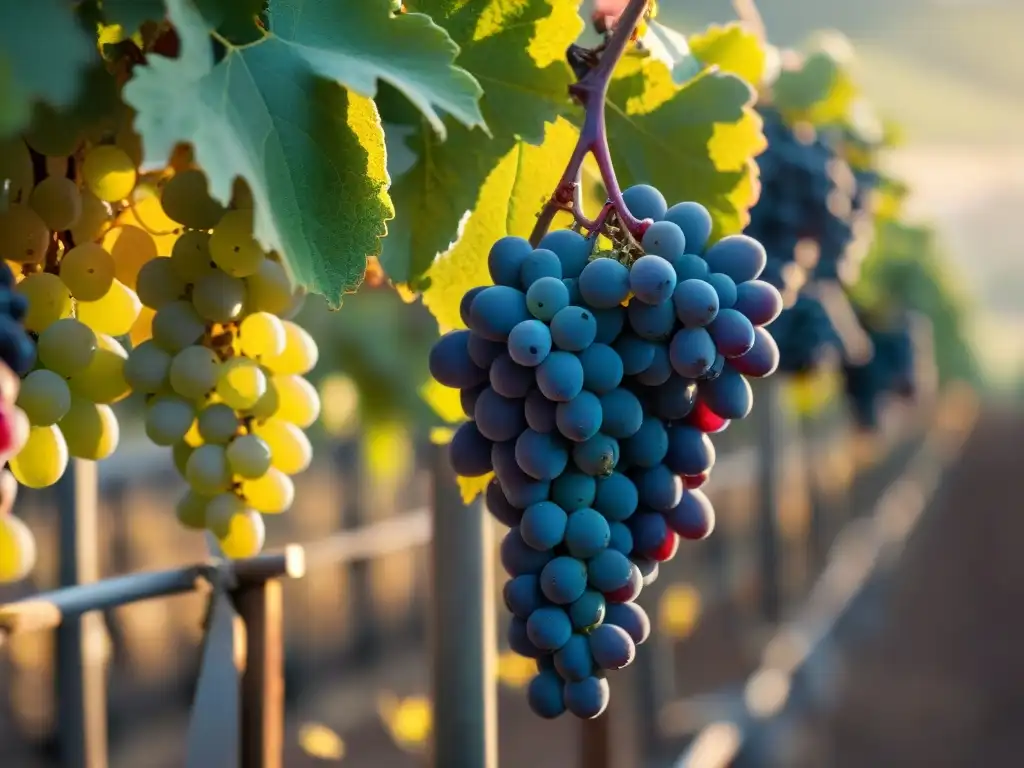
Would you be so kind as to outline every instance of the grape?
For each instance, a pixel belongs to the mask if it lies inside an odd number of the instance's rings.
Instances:
[[[72,395],[69,408],[58,424],[67,446],[70,456],[93,461],[98,461],[109,457],[118,447],[120,434],[118,420],[110,406],[94,403],[83,397]]]
[[[565,712],[566,706],[563,701],[564,691],[564,683],[558,674],[552,670],[538,673],[530,682],[527,689],[527,699],[530,709],[538,716],[544,719],[555,719]]]
[[[123,225],[112,229],[104,235],[102,245],[112,256],[115,266],[115,277],[130,288],[135,286],[138,273],[145,264],[159,256],[157,245],[152,235],[140,228],[130,225]]]
[[[278,401],[276,415],[282,419],[305,429],[309,427],[316,421],[320,414],[320,399],[316,389],[309,381],[298,375],[279,375],[273,377],[272,382]],[[262,373],[258,367],[254,370]]]
[[[711,284],[702,279],[687,279],[677,285],[673,295],[673,303],[678,320],[687,328],[705,327],[715,319],[719,312],[719,300],[717,292]]]
[[[560,402],[567,402],[575,397],[583,390],[583,368],[578,357],[570,352],[560,351],[553,351],[547,357],[536,369],[536,383],[541,392],[550,400]]]
[[[176,517],[183,526],[195,530],[202,530],[207,527],[206,510],[210,499],[189,489],[176,505]]]
[[[521,291],[511,287],[500,285],[496,285],[487,288],[479,293],[470,305],[470,328],[485,338],[494,341],[507,341],[510,332],[519,323],[530,318],[525,296]]]
[[[136,292],[143,305],[157,310],[169,303],[184,298],[186,291],[186,284],[178,275],[169,258],[159,257],[145,264],[138,273],[136,281]]]
[[[721,309],[731,308],[735,305],[737,298],[737,287],[735,282],[728,276],[720,273],[711,273],[704,279],[714,287],[719,299],[719,305]]]
[[[549,277],[561,280],[563,276],[561,263],[557,255],[551,251],[543,248],[539,248],[528,253],[520,267],[520,275],[519,284],[523,290],[527,290],[538,280],[544,277]]]
[[[115,262],[110,253],[100,245],[86,242],[71,249],[65,253],[60,263],[60,278],[73,296],[80,301],[99,301],[110,291],[115,277]]]
[[[90,364],[96,352],[98,344],[96,334],[84,324],[73,318],[62,318],[53,323],[39,335],[37,346],[40,364],[63,377],[69,377],[81,372]]]
[[[255,312],[246,316],[239,325],[239,334],[240,350],[243,355],[252,359],[257,360],[264,356],[279,356],[285,351],[287,336],[284,325],[278,317],[267,312]]]
[[[684,254],[686,249],[686,240],[683,231],[671,221],[656,221],[648,228],[642,237],[641,244],[647,254],[660,257],[664,265],[658,265],[655,272],[648,273],[646,268],[642,271],[639,279],[642,290],[652,299],[652,303],[662,301],[670,295],[675,282],[674,272],[666,259],[676,258]],[[671,283],[665,282],[671,277]]]
[[[128,334],[140,313],[142,305],[136,294],[116,278],[112,283],[109,291],[98,301],[79,301],[77,305],[77,318],[98,333],[114,336],[122,336]]]
[[[175,241],[170,257],[170,263],[178,278],[186,283],[195,283],[204,276],[216,269],[212,264],[209,248],[209,233],[204,231],[187,230]],[[251,285],[251,280],[246,280],[246,286]]]
[[[97,347],[87,367],[70,377],[69,384],[72,392],[87,398],[96,403],[109,404],[114,403],[128,396],[132,391],[125,378],[124,368],[128,355],[124,348],[116,339],[104,334],[96,334]]]
[[[634,544],[634,552],[642,556],[661,561],[661,558],[656,556],[664,548],[672,533],[668,527],[664,516],[660,513],[648,511],[638,511],[627,522],[633,536]]]
[[[247,510],[231,517],[227,535],[218,538],[218,544],[224,556],[230,559],[238,559],[252,557],[258,554],[262,550],[265,540],[265,524],[262,517],[253,510]]]
[[[81,167],[82,179],[87,188],[101,200],[113,202],[122,200],[130,195],[136,184],[136,173],[134,161],[121,149],[111,145],[102,145],[94,147],[87,152]]]
[[[616,306],[609,308],[592,310],[597,324],[597,334],[594,342],[608,345],[613,344],[625,326],[626,316],[622,307]]]
[[[591,590],[585,590],[581,596],[570,605],[569,612],[574,628],[578,630],[587,631],[598,625],[604,620],[606,609],[606,602],[604,596],[599,592]]]
[[[150,440],[158,445],[169,446],[183,439],[195,420],[195,409],[191,403],[184,399],[174,396],[160,396],[147,404],[145,419],[145,431]]]
[[[700,398],[695,403],[693,409],[686,419],[686,424],[708,434],[713,434],[723,431],[728,426],[730,422],[713,413]]]
[[[244,357],[233,357],[218,366],[215,387],[216,394],[229,406],[240,411],[254,407],[267,391],[267,377],[256,362]],[[283,406],[283,399],[278,387],[278,414],[280,414]]]
[[[162,307],[156,314],[153,321],[153,341],[167,352],[175,353],[199,341],[205,333],[205,324],[190,301],[174,301]]]
[[[672,334],[675,324],[675,314],[673,305],[671,301],[665,301],[660,304],[654,305],[637,302],[631,302],[627,310],[627,315],[633,332],[641,338],[650,341],[659,341],[668,339]]]
[[[643,586],[647,586],[655,582],[659,574],[659,561],[633,556],[632,561],[641,575]]]
[[[604,623],[622,628],[630,637],[636,646],[642,644],[649,637],[651,630],[651,622],[643,608],[635,603],[618,603],[608,605]]]
[[[697,475],[710,470],[714,465],[716,456],[714,447],[707,435],[693,427],[681,425],[675,425],[669,428],[669,445],[664,464],[674,473],[680,475]]]
[[[75,182],[63,176],[49,176],[36,185],[30,196],[29,205],[40,217],[49,229],[57,231],[68,230],[80,217],[82,209],[81,195]]]
[[[640,504],[658,511],[664,512],[676,506],[679,502],[683,493],[682,481],[662,463],[655,466],[634,472],[632,478],[637,488]]]
[[[8,583],[20,580],[29,575],[36,563],[37,553],[35,541],[31,530],[19,519],[10,514],[5,514],[0,519],[0,583]]]
[[[535,646],[530,639],[527,633],[527,624],[525,620],[514,617],[509,624],[508,634],[507,639],[511,650],[521,656],[529,658],[539,658],[545,655],[545,652]]]
[[[219,270],[212,270],[197,280],[192,291],[192,302],[200,316],[207,321],[217,323],[225,323],[238,320],[242,316],[246,298],[246,286],[243,280]],[[277,357],[271,354],[271,358]]]
[[[242,514],[246,509],[244,502],[232,492],[224,492],[213,496],[207,503],[205,510],[206,525],[209,530],[219,537],[227,536],[230,530],[232,518],[236,515]]]
[[[529,427],[535,431],[547,433],[555,430],[557,422],[557,403],[546,398],[540,390],[532,389],[526,397],[524,409],[526,422]]]
[[[569,515],[565,531],[565,543],[570,554],[574,557],[581,559],[588,559],[596,555],[608,546],[610,539],[610,532],[607,520],[596,510],[589,508],[581,508]]]
[[[611,605],[634,602],[642,592],[643,586],[643,577],[638,566],[631,562],[630,569],[630,574],[625,585],[605,595],[607,603]],[[675,549],[670,550],[668,545],[670,541],[675,542],[679,539],[672,534],[666,540],[663,559],[668,559],[675,555]]]
[[[488,484],[485,494],[485,504],[488,510],[497,521],[510,528],[519,525],[523,514],[523,510],[515,507],[509,502],[496,479],[492,479]]]
[[[492,441],[499,442],[515,439],[526,427],[523,401],[505,398],[486,386],[477,399],[473,414],[477,427],[483,436]]]
[[[596,485],[594,478],[578,472],[566,471],[551,483],[551,500],[568,513],[591,505],[595,499]]]
[[[553,548],[561,543],[566,530],[567,515],[565,511],[552,502],[540,502],[530,506],[524,511],[519,528],[520,534],[525,542],[531,547],[540,551],[545,551]]]
[[[569,458],[568,453],[561,440],[548,433],[540,433],[527,429],[522,432],[515,442],[515,455],[517,463],[521,470],[531,477],[538,480],[549,481],[561,474],[567,465]]]
[[[764,269],[767,262],[767,255],[763,245],[748,235],[727,235],[705,252],[704,258],[712,272],[726,275],[738,284],[756,279]]]
[[[705,494],[698,490],[687,490],[683,495],[679,503],[672,509],[665,513],[665,518],[669,527],[680,536],[689,540],[701,540],[710,535],[715,525],[715,514],[712,504]]]
[[[607,435],[599,433],[585,442],[575,444],[572,451],[572,458],[577,467],[586,474],[597,477],[607,476],[613,471],[619,460],[619,446],[615,439]]]
[[[515,287],[520,286],[521,267],[528,255],[534,250],[528,241],[519,237],[506,236],[500,239],[493,244],[488,255],[488,267],[491,278],[496,285]]]
[[[587,638],[580,634],[573,634],[563,647],[554,653],[554,659],[555,667],[561,677],[566,680],[579,681],[591,675],[594,670],[594,662],[590,650]]]
[[[65,379],[52,371],[45,369],[38,369],[28,374],[22,382],[16,404],[24,411],[32,426],[51,426],[61,419],[71,407],[71,392]]]
[[[530,313],[539,320],[550,321],[558,311],[569,305],[569,292],[561,280],[553,277],[542,277],[532,283],[526,293],[527,306]]]
[[[243,209],[228,211],[213,228],[209,242],[209,248],[212,261],[221,269],[229,275],[240,278],[246,277],[258,272],[261,264],[265,258],[264,252],[252,234],[253,228],[253,211]]]
[[[620,447],[623,460],[627,465],[642,467],[653,467],[662,461],[668,449],[668,434],[664,423],[653,415],[645,415],[638,431],[628,438],[620,442]]]
[[[699,253],[703,252],[712,230],[713,224],[711,216],[707,209],[701,204],[694,202],[682,202],[670,207],[661,218],[674,223],[683,231],[688,248],[691,253]]]
[[[28,205],[12,204],[5,210],[0,210],[0,256],[10,262],[30,264],[41,262],[45,257],[51,237],[51,234],[45,223]]]
[[[593,242],[578,233],[568,229],[559,229],[547,233],[539,243],[539,248],[549,250],[557,254],[561,265],[562,278],[577,278],[588,262],[593,248]]]
[[[612,624],[605,623],[595,628],[589,635],[589,645],[595,661],[600,668],[608,670],[617,670],[628,666],[635,658],[636,648],[632,638],[621,628]]]
[[[637,508],[639,501],[638,490],[632,480],[623,474],[616,472],[612,472],[608,476],[597,479],[595,496],[593,504],[594,508],[610,521],[623,521],[629,518]]]
[[[288,476],[278,469],[271,466],[266,473],[256,479],[243,479],[241,493],[245,500],[256,510],[265,514],[279,514],[289,510],[294,500],[294,484]]]
[[[220,372],[220,360],[211,349],[201,346],[190,346],[181,351],[173,358],[169,371],[169,381],[172,388],[176,393],[187,399],[199,399],[213,390],[217,384]]]
[[[614,389],[622,382],[624,372],[622,359],[613,348],[602,343],[593,343],[578,355],[583,371],[583,386],[592,393],[601,394]]]
[[[580,275],[578,284],[581,295],[588,305],[596,309],[605,309],[615,307],[625,301],[630,291],[630,280],[628,268],[612,258],[597,258],[587,264]]]
[[[550,491],[550,482],[535,480],[520,469],[515,458],[515,443],[494,443],[492,450],[492,460],[495,473],[509,502],[517,508],[524,509],[534,503],[547,499]]]
[[[778,367],[780,359],[779,349],[773,337],[764,328],[758,327],[754,329],[755,338],[753,347],[745,354],[729,362],[735,371],[749,377],[760,378],[771,375]]]
[[[65,472],[69,456],[66,442],[57,425],[32,427],[22,448],[9,462],[9,467],[13,475],[21,485],[31,488],[43,488],[55,484]]]
[[[31,155],[25,143],[20,138],[0,139],[0,179],[8,183],[8,198],[10,202],[24,202],[29,194],[34,183],[34,172]]]
[[[562,282],[568,293],[570,305],[581,305],[583,302],[582,295],[579,290],[579,282],[578,278],[563,278],[561,282]]]
[[[755,340],[754,327],[746,317],[734,309],[723,309],[708,327],[708,331],[719,352],[727,358],[739,357],[747,353],[753,347]]]
[[[661,192],[654,187],[646,184],[636,184],[622,191],[622,196],[627,208],[633,216],[639,219],[650,219],[657,221],[664,217],[668,208],[667,202]]]
[[[743,419],[750,413],[753,403],[753,395],[749,384],[743,376],[733,370],[726,369],[721,376],[714,380],[705,383],[700,387],[701,396],[708,408],[717,415],[724,419]]]
[[[545,597],[553,603],[560,605],[568,605],[573,603],[581,597],[586,589],[588,576],[587,566],[581,561],[573,557],[560,556],[554,558],[543,564],[540,574],[540,587]]]
[[[38,272],[29,275],[16,285],[15,291],[28,301],[28,310],[22,322],[27,330],[37,333],[41,333],[58,320],[72,316],[73,308],[71,295],[58,276],[44,272]]]
[[[295,299],[290,278],[282,265],[276,261],[264,258],[256,272],[245,277],[248,298],[247,307],[249,311],[265,311],[283,317],[287,315]]]
[[[601,715],[607,708],[610,698],[610,689],[606,679],[592,676],[581,681],[575,682],[566,682],[564,690],[564,702],[567,709],[579,718],[586,719],[593,719]]]
[[[508,339],[508,354],[518,364],[529,367],[535,367],[539,365],[546,359],[552,348],[552,335],[547,326],[542,321],[530,319],[522,321],[511,330]]]
[[[778,317],[783,308],[783,301],[780,293],[772,284],[758,280],[751,280],[737,285],[737,296],[734,308],[748,318],[754,326],[768,325]]]
[[[589,311],[581,307],[569,306],[559,311],[552,319],[550,325],[551,336],[556,346],[563,350],[577,352],[584,350],[592,344],[596,338],[597,328],[596,320]]]
[[[530,547],[523,540],[518,527],[512,527],[503,539],[500,548],[500,560],[503,567],[510,576],[514,577],[526,574],[534,574],[541,573],[543,568],[554,558],[551,551],[541,552]]]
[[[667,420],[676,420],[684,418],[691,412],[697,393],[697,389],[694,382],[676,375],[673,375],[655,390],[653,409],[658,417]]]
[[[23,375],[31,369],[36,360],[36,349],[30,337],[26,334],[24,329],[13,317],[0,315],[0,359],[10,367],[13,373]]]
[[[278,356],[269,355],[264,357],[261,363],[275,374],[285,374],[304,375],[311,371],[317,364],[319,354],[317,344],[310,334],[300,326],[288,320],[282,320],[285,333],[285,350]]]
[[[548,603],[540,590],[538,575],[532,574],[523,574],[507,581],[503,588],[503,599],[510,612],[518,618],[525,619],[537,609]]]
[[[603,418],[602,403],[594,393],[583,390],[571,401],[559,403],[556,410],[556,422],[558,430],[563,436],[575,442],[583,442],[594,436],[601,427]]]
[[[620,522],[613,522],[609,524],[609,542],[608,546],[628,556],[633,551],[633,544],[632,535],[628,527]]]
[[[202,440],[207,443],[226,444],[237,434],[240,423],[238,417],[233,409],[222,403],[213,403],[206,406],[199,412],[197,420],[197,429]]]
[[[639,374],[648,368],[654,359],[655,348],[653,343],[632,334],[626,333],[619,337],[612,346],[613,350],[618,354],[621,360],[624,374],[628,376]]]
[[[486,286],[477,286],[470,289],[465,293],[460,301],[460,316],[462,323],[468,327],[470,322],[470,307],[473,300]]]
[[[96,240],[107,226],[112,214],[109,206],[87,190],[80,191],[81,209],[79,217],[70,229],[73,241],[79,244],[84,244],[90,241]]]
[[[476,365],[470,356],[468,346],[470,331],[458,330],[444,335],[431,349],[429,357],[429,370],[434,379],[446,386],[454,388],[463,388],[475,386],[485,380],[486,371]]]
[[[244,479],[254,480],[264,476],[270,468],[272,463],[272,456],[270,446],[260,437],[254,434],[236,436],[228,445],[226,449],[226,456],[232,473]]]
[[[466,422],[457,429],[452,438],[450,449],[452,466],[456,474],[468,477],[482,476],[491,471],[492,467],[490,456],[491,442],[482,435],[475,424],[471,422]]]
[[[488,340],[470,331],[467,343],[467,350],[470,358],[479,368],[488,369],[498,357],[508,350],[507,344]]]
[[[600,402],[604,417],[601,429],[605,434],[617,439],[624,439],[633,435],[639,430],[643,420],[643,410],[640,402],[632,392],[624,388],[617,388],[601,395]]]
[[[175,174],[164,186],[161,196],[161,203],[168,216],[184,226],[197,230],[206,230],[214,228],[224,214],[223,207],[209,196],[206,177],[201,171],[188,169]]]
[[[674,369],[679,375],[688,378],[699,378],[708,372],[714,362],[717,353],[714,342],[708,331],[702,328],[679,330],[673,338],[669,350],[671,362]]]
[[[677,279],[677,284],[691,279],[704,280],[709,276],[710,271],[706,263],[701,256],[692,253],[688,253],[672,258],[668,259],[672,265],[676,273]]]

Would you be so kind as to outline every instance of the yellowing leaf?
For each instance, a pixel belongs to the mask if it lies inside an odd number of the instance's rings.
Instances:
[[[824,368],[818,371],[789,377],[785,391],[788,406],[792,412],[803,418],[811,417],[819,413],[839,395],[840,385],[838,372],[829,368]]]
[[[346,750],[345,743],[334,731],[322,724],[304,724],[300,729],[298,737],[301,748],[308,754],[321,760],[341,760],[345,755]]]
[[[657,618],[660,631],[672,638],[678,640],[689,636],[697,626],[702,610],[702,600],[699,591],[691,585],[683,584],[673,584],[666,588],[659,601],[657,612]]]
[[[490,481],[493,477],[493,472],[480,477],[467,477],[457,476],[457,480],[461,494],[463,503],[468,505],[478,496],[484,493]]]
[[[408,472],[412,462],[412,444],[407,427],[402,423],[373,421],[365,425],[363,435],[366,465],[369,474],[377,481],[393,481],[404,476]]]
[[[431,443],[435,445],[445,445],[450,443],[455,431],[455,430],[449,427],[435,427],[430,430],[429,437]]]
[[[384,692],[379,695],[377,704],[378,714],[396,745],[404,750],[419,751],[425,747],[431,735],[433,723],[432,712],[432,702],[426,696],[412,696],[402,699],[390,692]]]
[[[440,384],[433,379],[429,379],[420,389],[421,397],[442,420],[449,424],[458,424],[466,418],[461,406],[460,391]]]
[[[498,655],[497,666],[497,674],[499,682],[509,688],[518,689],[525,687],[537,673],[537,667],[535,661],[510,651],[504,651]]]
[[[344,437],[353,434],[358,424],[359,391],[352,379],[344,374],[330,374],[321,381],[319,389],[322,406],[320,420],[327,433],[335,437]]]
[[[690,37],[689,42],[692,53],[705,65],[717,65],[721,71],[734,74],[756,87],[761,83],[765,73],[766,55],[763,43],[754,32],[737,23],[731,23],[726,25],[712,25],[703,32]]]

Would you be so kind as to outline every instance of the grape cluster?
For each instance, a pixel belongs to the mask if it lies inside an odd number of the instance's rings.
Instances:
[[[508,637],[512,650],[538,661],[538,674],[529,685],[528,702],[537,715],[553,719],[567,710],[581,718],[597,717],[606,707],[610,694],[605,672],[627,666],[650,631],[648,616],[636,602],[643,586],[657,578],[659,563],[673,558],[681,538],[699,540],[712,532],[715,511],[699,487],[707,481],[716,457],[709,436],[748,414],[753,400],[747,377],[768,376],[777,366],[778,350],[764,327],[781,312],[782,298],[774,287],[757,279],[766,263],[765,250],[749,236],[730,236],[706,248],[713,224],[705,207],[688,201],[671,207],[654,187],[639,185],[624,191],[625,203],[636,217],[650,220],[639,245],[619,243],[614,251],[594,253],[595,241],[569,229],[549,232],[535,248],[519,237],[505,237],[494,244],[487,259],[493,286],[472,288],[462,299],[461,316],[467,328],[444,335],[430,353],[430,369],[438,383],[459,389],[467,420],[455,433],[449,450],[454,471],[463,476],[495,475],[485,490],[488,510],[510,530],[501,544],[501,560],[510,577],[503,592],[512,617]]]
[[[872,359],[863,365],[845,365],[843,369],[845,391],[855,422],[864,429],[876,429],[879,424],[879,414],[882,397],[887,394],[909,399],[915,396],[917,387],[915,363],[916,359],[910,322],[904,316],[882,328],[868,328],[874,351]]]
[[[303,377],[318,361],[318,349],[310,334],[289,319],[301,305],[302,293],[293,289],[288,275],[276,254],[265,253],[253,236],[253,210],[243,195],[227,210],[209,196],[205,177],[200,170],[186,169],[168,179],[160,200],[165,214],[184,228],[168,256],[151,259],[138,272],[136,286],[141,303],[153,311],[152,337],[136,346],[129,355],[123,374],[133,390],[147,395],[145,429],[153,443],[172,448],[175,464],[191,488],[177,506],[178,519],[187,527],[211,530],[227,557],[246,557],[260,552],[266,534],[262,514],[280,514],[290,508],[295,494],[291,476],[306,470],[312,459],[312,447],[304,431],[319,416],[320,404],[315,388]]]
[[[802,374],[817,370],[825,359],[842,353],[841,340],[825,308],[817,297],[804,293],[799,295],[792,306],[783,311],[770,330],[779,350],[779,369],[789,374]]]

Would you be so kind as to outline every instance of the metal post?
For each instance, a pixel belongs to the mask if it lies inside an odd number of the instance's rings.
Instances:
[[[241,686],[241,768],[282,768],[284,744],[284,653],[282,583],[277,578],[240,587],[235,592],[235,607],[245,626],[246,647],[245,666]]]
[[[778,505],[780,493],[780,473],[779,458],[783,449],[782,432],[782,408],[781,385],[776,375],[761,381],[757,393],[757,405],[754,409],[758,417],[757,425],[758,470],[760,603],[762,620],[772,624],[777,623],[781,615],[781,589],[780,582]]]
[[[432,760],[433,768],[497,768],[497,717],[495,605],[493,529],[478,500],[468,507],[463,504],[449,461],[446,446],[432,446],[431,467],[433,480],[431,569],[433,590],[432,629],[434,729]]]
[[[56,630],[55,684],[57,705],[58,748],[61,768],[107,768],[107,701],[104,657],[105,633],[101,614],[89,613],[82,616],[65,618]],[[71,461],[58,487],[59,543],[59,584],[63,587],[92,582],[99,579],[98,534],[98,480],[96,463],[76,459]]]

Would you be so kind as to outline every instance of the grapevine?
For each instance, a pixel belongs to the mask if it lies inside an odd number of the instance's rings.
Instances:
[[[765,328],[782,310],[782,297],[773,286],[758,279],[768,260],[762,244],[744,234],[712,239],[713,217],[701,203],[686,201],[670,206],[657,188],[642,183],[621,190],[610,160],[604,110],[609,78],[645,12],[646,2],[634,0],[622,11],[609,38],[595,51],[569,50],[580,78],[569,91],[585,112],[579,139],[529,241],[513,234],[496,240],[486,258],[492,285],[471,288],[462,299],[461,316],[467,329],[446,333],[431,351],[431,373],[440,384],[458,389],[467,420],[455,431],[450,448],[451,465],[459,476],[489,478],[485,496],[489,513],[510,529],[501,544],[501,561],[510,578],[502,593],[512,617],[507,641],[514,652],[537,660],[538,673],[528,687],[528,702],[538,716],[554,719],[567,711],[580,718],[598,717],[609,704],[607,672],[628,666],[650,631],[650,620],[636,599],[657,577],[660,563],[675,557],[681,539],[703,540],[714,528],[714,510],[702,489],[713,469],[716,454],[709,436],[749,414],[754,401],[748,379],[771,375],[780,353]],[[593,155],[609,198],[595,218],[589,220],[581,208],[580,169],[587,154]],[[548,230],[559,212],[572,214],[572,227]]]

